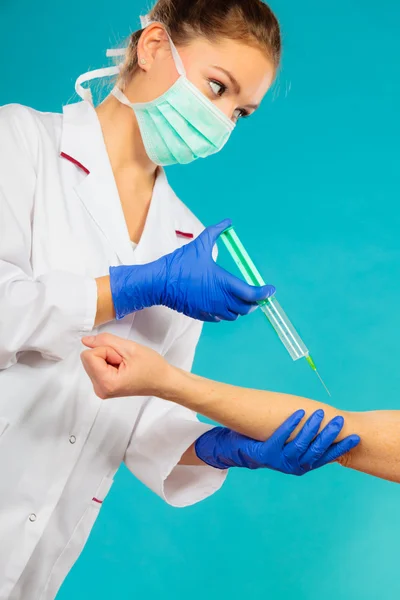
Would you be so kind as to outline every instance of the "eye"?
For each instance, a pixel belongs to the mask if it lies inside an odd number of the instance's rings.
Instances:
[[[249,112],[244,109],[236,109],[234,112],[232,119],[236,122],[241,118],[245,118],[249,116],[250,114]]]
[[[209,79],[209,84],[211,89],[215,96],[221,97],[225,92],[226,92],[227,88],[224,84],[216,80]]]

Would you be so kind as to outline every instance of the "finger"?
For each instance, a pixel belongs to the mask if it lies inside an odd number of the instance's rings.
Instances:
[[[329,449],[325,453],[313,466],[313,470],[319,468],[329,463],[334,461],[354,448],[359,444],[361,440],[358,435],[351,435],[337,443],[331,445]]]
[[[111,365],[118,366],[124,361],[120,354],[110,347],[103,346],[101,347],[84,351],[81,356],[87,361],[91,362],[96,361],[100,359],[106,363]]]
[[[344,421],[343,417],[339,416],[330,421],[312,443],[301,459],[301,464],[312,466],[321,458],[334,442],[342,429],[344,425]]]
[[[217,314],[207,313],[203,311],[199,313],[199,317],[202,321],[209,322],[231,321],[235,321],[240,316],[236,311],[236,305],[235,308],[227,307],[224,308],[223,312]]]
[[[106,354],[106,362],[111,365],[115,366],[119,366],[123,361],[124,360],[122,356],[112,348],[107,346],[106,349],[107,353]]]
[[[237,300],[233,302],[235,303],[231,303],[230,308],[231,311],[234,312],[240,316],[246,316],[250,314],[259,308],[260,304],[250,302],[252,303]]]
[[[239,314],[234,311],[230,310],[231,309],[226,309],[223,314],[218,315],[217,319],[218,318],[221,320],[232,322],[237,320],[239,316]]]
[[[280,425],[276,431],[268,438],[267,442],[272,443],[281,449],[287,441],[295,430],[304,417],[305,411],[301,409],[294,413]]]
[[[232,221],[230,219],[226,219],[213,226],[207,227],[201,235],[207,236],[210,243],[211,248],[212,248],[221,234],[232,225]]]
[[[121,338],[111,334],[107,333],[103,333],[98,335],[92,336],[86,336],[82,338],[82,343],[86,346],[91,348],[95,348],[101,346],[106,346],[113,342],[117,344],[121,341]]]
[[[261,286],[254,286],[250,285],[241,279],[235,276],[221,267],[219,267],[224,273],[225,284],[226,284],[230,292],[239,299],[248,303],[255,303],[266,299],[272,296],[276,291],[275,287],[271,285]]]
[[[206,313],[208,312],[201,311],[199,314],[199,320],[206,322],[218,323],[222,320],[219,316],[213,315],[210,313]]]
[[[108,347],[119,353],[122,358],[126,358],[129,351],[133,344],[132,342],[111,334],[104,333],[96,336],[87,336],[82,339],[82,343],[86,346],[90,348],[104,347]]]
[[[310,444],[318,432],[324,416],[324,411],[320,409],[316,411],[311,415],[293,441],[289,442],[286,447],[285,452],[289,459],[293,458],[302,454],[307,450]]]
[[[239,300],[238,298],[234,296],[228,302],[228,310],[237,315],[238,316],[245,316],[249,314],[258,308],[258,304],[251,303]]]
[[[84,351],[81,355],[81,359],[84,367],[88,375],[92,382],[95,392],[99,397],[104,399],[112,396],[115,382],[118,375],[118,366],[114,366],[108,362],[115,358],[115,354],[111,352],[109,348],[105,347],[101,347],[93,350]]]
[[[81,353],[81,359],[84,367],[86,371],[91,379],[96,378],[103,373],[107,371],[107,367],[109,366],[107,362],[107,348],[101,347],[94,350],[87,350]]]
[[[251,287],[252,301],[255,302],[259,302],[267,299],[273,296],[276,292],[275,286],[268,284],[268,285]]]

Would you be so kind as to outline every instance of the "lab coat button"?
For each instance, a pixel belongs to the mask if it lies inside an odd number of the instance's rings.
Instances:
[[[36,521],[37,517],[36,514],[32,513],[31,515],[30,513],[29,520],[32,522]]]
[[[72,434],[69,438],[69,442],[72,444],[74,444],[76,441],[76,437],[73,435]]]

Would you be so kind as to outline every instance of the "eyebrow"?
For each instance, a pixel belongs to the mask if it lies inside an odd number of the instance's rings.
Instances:
[[[231,82],[234,88],[234,90],[237,95],[240,94],[241,90],[240,84],[230,71],[227,70],[219,66],[215,65],[212,67],[220,71],[226,75]],[[249,104],[245,105],[246,108],[250,108],[255,110],[260,106],[257,104]]]

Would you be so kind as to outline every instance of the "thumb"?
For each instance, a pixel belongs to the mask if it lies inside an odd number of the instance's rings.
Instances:
[[[260,302],[269,298],[275,294],[276,288],[272,285],[266,285],[262,286],[252,286],[250,289],[249,296],[251,296],[250,300],[254,302]]]
[[[129,353],[129,349],[132,345],[132,342],[111,334],[104,333],[96,336],[87,336],[82,338],[82,343],[89,348],[107,347],[114,350],[117,353],[123,358],[126,358]]]
[[[210,227],[206,228],[202,234],[207,235],[212,247],[213,247],[220,235],[227,229],[232,225],[232,221],[229,219],[225,219],[219,223]]]

